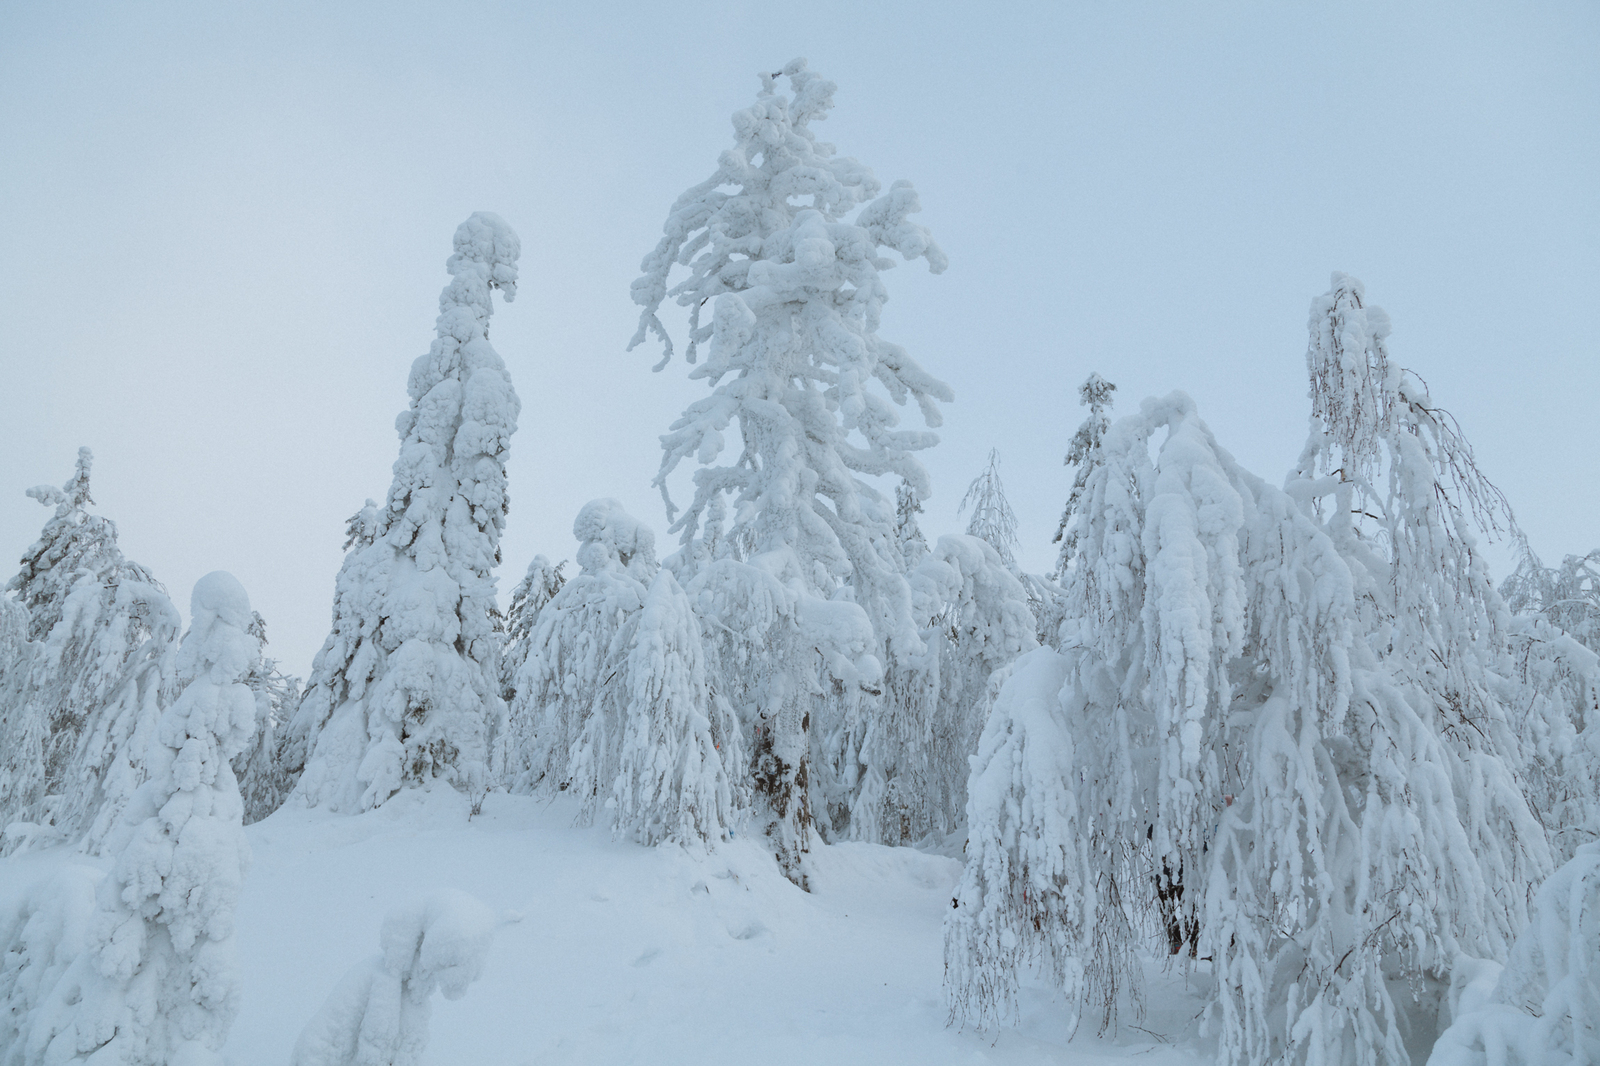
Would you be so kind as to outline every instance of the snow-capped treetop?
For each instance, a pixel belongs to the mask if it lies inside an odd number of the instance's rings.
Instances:
[[[1384,340],[1392,329],[1388,315],[1379,308],[1366,306],[1363,283],[1345,273],[1333,272],[1330,291],[1312,301],[1309,323],[1310,339],[1306,355],[1313,415],[1320,420],[1342,456],[1346,480],[1368,479],[1380,458],[1379,439],[1391,429],[1401,383],[1401,368],[1390,362]]]
[[[998,471],[999,455],[997,449],[991,449],[984,471],[971,482],[958,509],[958,514],[972,509],[966,533],[984,540],[993,547],[1006,567],[1014,573],[1018,570],[1014,554],[1018,542],[1016,517],[1006,497]]]
[[[837,85],[808,70],[805,58],[796,58],[775,74],[760,74],[762,88],[754,104],[732,115],[736,146],[722,153],[717,170],[708,179],[686,191],[672,207],[661,243],[640,265],[644,275],[633,283],[633,301],[644,308],[630,350],[654,332],[666,349],[659,370],[672,355],[673,345],[656,313],[669,296],[691,310],[688,362],[694,363],[698,346],[711,337],[713,327],[700,325],[700,307],[707,298],[760,285],[748,275],[754,261],[777,258],[769,242],[786,243],[786,232],[798,214],[807,209],[818,212],[825,223],[833,223],[878,194],[880,186],[871,170],[853,158],[837,156],[834,145],[818,141],[809,124],[827,119]],[[935,274],[944,270],[947,261],[925,228],[909,222],[904,216],[917,208],[909,183],[897,183],[886,204],[858,221],[877,244],[888,244],[910,259],[926,255]],[[674,263],[690,267],[691,277],[668,290],[668,276]],[[776,90],[779,75],[789,76],[791,96]],[[791,205],[790,198],[810,198],[803,206]]]
[[[78,451],[74,475],[60,489],[44,484],[27,490],[26,495],[55,510],[37,540],[24,554],[19,572],[6,584],[4,591],[13,591],[30,615],[29,640],[41,640],[60,620],[62,606],[80,571],[89,570],[102,584],[113,585],[124,578],[160,587],[148,570],[125,559],[118,548],[116,525],[110,519],[89,513],[92,452],[85,446]]]
[[[600,571],[619,567],[641,582],[649,582],[658,568],[654,553],[654,534],[648,526],[630,516],[616,499],[602,498],[591,501],[582,508],[574,522],[573,533],[580,543],[576,556],[579,566],[586,571]]]
[[[1076,469],[1074,481],[1053,541],[1062,544],[1053,577],[1058,581],[1064,581],[1081,534],[1073,520],[1078,510],[1090,476],[1098,460],[1101,442],[1110,426],[1108,410],[1112,405],[1116,386],[1093,372],[1079,387],[1080,404],[1089,408],[1089,414],[1074,433],[1063,463]]]

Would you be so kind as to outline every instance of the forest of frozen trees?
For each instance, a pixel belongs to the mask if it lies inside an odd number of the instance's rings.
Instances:
[[[817,138],[836,87],[797,59],[763,82],[707,176],[673,202],[631,292],[640,312],[633,342],[704,388],[682,413],[663,410],[657,472],[668,538],[603,495],[573,516],[573,540],[500,572],[514,434],[526,411],[489,336],[496,298],[514,300],[522,247],[507,221],[480,211],[456,229],[431,348],[412,364],[389,492],[350,517],[325,640],[304,680],[263,654],[266,624],[233,576],[212,572],[193,588],[187,625],[158,576],[122,555],[114,522],[94,509],[88,448],[63,486],[31,489],[46,518],[0,601],[0,864],[57,851],[76,856],[0,915],[0,1065],[217,1062],[241,1000],[235,914],[252,853],[244,828],[299,812],[325,819],[407,818],[409,795],[451,789],[475,818],[492,796],[557,798],[622,844],[706,854],[754,838],[787,883],[808,892],[835,846],[926,849],[965,863],[942,928],[947,1024],[992,1033],[1018,1020],[1028,983],[1047,987],[1065,1030],[1103,1034],[1145,1022],[1151,973],[1181,976],[1201,1004],[1197,1041],[1226,1066],[1501,1066],[1600,1063],[1600,551],[1547,565],[1524,538],[1508,497],[1481,472],[1465,428],[1390,346],[1390,318],[1344,273],[1309,301],[1305,445],[1283,471],[1244,470],[1182,392],[1117,404],[1116,385],[1094,372],[1080,386],[1082,416],[1040,430],[1073,471],[1047,574],[1024,573],[998,451],[965,489],[962,532],[921,529],[932,484],[921,460],[954,399],[931,352],[910,352],[879,332],[894,264],[948,265],[908,180],[882,185],[868,165]],[[379,954],[353,968],[315,1016],[290,1019],[300,1066],[424,1062],[432,992],[459,998],[480,976],[496,929],[518,920],[460,892],[394,909],[382,923]],[[1521,565],[1497,582],[1484,555],[1488,542],[1510,545]]]

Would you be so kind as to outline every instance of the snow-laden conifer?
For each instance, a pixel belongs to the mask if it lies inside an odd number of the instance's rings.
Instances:
[[[916,516],[924,511],[915,489],[903,480],[896,492],[896,519],[895,538],[905,570],[909,573],[914,570],[928,552],[928,545]]]
[[[515,693],[515,678],[527,658],[540,613],[565,583],[565,561],[554,565],[543,555],[535,555],[524,576],[513,590],[504,622],[504,648],[501,665],[502,695],[508,706],[513,702]]]
[[[35,984],[29,1011],[15,1031],[6,1061],[24,1066],[110,1062],[131,1066],[216,1062],[239,1003],[232,939],[234,912],[250,853],[242,827],[242,804],[229,762],[251,736],[256,700],[244,681],[261,655],[247,596],[233,576],[216,571],[197,582],[191,603],[191,625],[176,658],[184,690],[162,713],[152,742],[146,751],[148,775],[121,814],[106,844],[116,860],[96,889],[96,904],[77,955],[66,967],[31,944],[23,964],[63,970],[47,990]],[[11,996],[30,985],[29,974],[6,975]],[[61,919],[64,938],[77,939],[69,915]],[[22,943],[37,911],[19,924]]]
[[[476,213],[458,228],[446,267],[452,279],[441,294],[436,341],[412,366],[408,389],[412,405],[395,420],[402,444],[383,511],[358,517],[336,587],[333,629],[314,663],[312,677],[287,743],[304,747],[305,767],[294,794],[306,803],[352,813],[382,804],[399,789],[441,780],[472,793],[488,787],[492,754],[506,709],[500,696],[499,643],[493,630],[494,574],[507,507],[505,464],[520,405],[502,361],[487,339],[494,289],[514,299],[519,241],[505,221],[490,213]]]
[[[968,823],[980,827],[946,935],[952,1018],[988,1021],[1005,1015],[1016,975],[994,967],[990,941],[1043,953],[1066,950],[1083,968],[1059,970],[1069,996],[1110,1022],[1118,989],[1139,978],[1130,956],[1143,925],[1180,958],[1205,958],[1215,976],[1207,1020],[1225,1062],[1394,1062],[1427,1045],[1433,1034],[1429,1003],[1395,991],[1441,981],[1461,955],[1502,959],[1523,916],[1528,884],[1549,867],[1544,835],[1517,785],[1522,756],[1507,725],[1504,622],[1476,557],[1466,516],[1495,500],[1459,437],[1419,395],[1392,391],[1374,427],[1313,425],[1312,447],[1282,492],[1239,469],[1177,393],[1111,425],[1084,491],[1078,555],[1068,576],[1074,632],[1062,634],[1066,677],[1058,697],[1072,751],[1065,786],[1076,798],[1054,822],[1019,823],[1011,808],[1062,789],[1047,762],[1010,755],[1001,739],[1016,731],[1023,695],[1002,692],[974,765]],[[1371,350],[1377,316],[1361,321],[1349,299],[1336,334],[1365,348],[1370,369],[1390,373]],[[1348,284],[1313,309],[1313,352],[1323,316],[1359,289]],[[1041,876],[989,873],[1024,870],[1055,848],[1068,857]],[[1374,493],[1360,457],[1381,459],[1388,492]],[[1346,458],[1332,477],[1315,476],[1329,449]],[[1355,526],[1356,501],[1380,528],[1375,535]],[[1047,898],[1062,922],[1035,919]],[[1321,410],[1373,410],[1353,400]],[[1444,573],[1417,574],[1424,557]]]
[[[117,545],[115,524],[88,511],[91,452],[80,448],[75,474],[61,490],[41,485],[27,493],[55,511],[7,587],[27,611],[30,641],[25,664],[14,664],[5,681],[9,705],[0,721],[0,825],[6,828],[4,847],[11,850],[35,842],[84,839],[93,848],[144,776],[142,749],[166,700],[174,693],[173,655],[181,620],[162,587],[146,569],[125,559]]]
[[[387,914],[380,930],[381,953],[354,967],[337,986],[299,1036],[289,1066],[418,1066],[426,1049],[432,995],[437,989],[449,1000],[458,1000],[481,975],[500,917],[478,900],[462,891],[447,890]]]
[[[745,788],[745,762],[741,731],[727,703],[710,689],[705,669],[701,630],[688,599],[669,570],[662,569],[653,580],[633,628],[626,664],[627,714],[612,798],[614,832],[650,845],[668,841],[684,844],[716,842],[725,835]],[[730,780],[729,766],[738,777]]]
[[[867,478],[896,474],[922,498],[929,496],[928,478],[913,453],[936,442],[932,432],[899,429],[895,405],[915,399],[928,426],[939,425],[938,400],[950,400],[949,388],[920,369],[905,351],[876,334],[886,291],[880,276],[885,246],[942,272],[946,259],[926,230],[909,219],[921,207],[910,184],[898,181],[883,195],[869,169],[817,139],[810,125],[829,114],[835,86],[796,60],[763,80],[757,102],[733,115],[735,142],[710,178],[682,194],[668,216],[663,240],[644,261],[632,295],[642,309],[635,345],[652,332],[664,341],[664,367],[673,349],[657,311],[669,297],[690,310],[688,361],[709,341],[708,360],[690,374],[710,384],[713,394],[691,405],[663,438],[664,458],[656,481],[674,515],[666,480],[684,459],[698,462],[693,499],[671,527],[685,546],[673,562],[692,597],[720,600],[729,589],[746,588],[771,607],[750,631],[767,634],[762,675],[743,686],[758,702],[739,712],[755,724],[756,778],[786,870],[799,881],[799,856],[810,845],[812,771],[849,774],[860,733],[847,724],[862,684],[875,687],[890,643],[920,651],[908,588],[895,545],[895,508]],[[732,497],[730,526],[722,529],[722,497]],[[673,265],[688,266],[689,277],[670,285]],[[839,700],[820,699],[837,684],[845,687]],[[728,555],[719,555],[712,542],[732,543]],[[788,76],[790,93],[777,90],[778,76]],[[812,767],[813,741],[824,759]],[[736,572],[744,564],[766,576]]]
[[[1076,553],[1082,520],[1078,517],[1089,478],[1099,460],[1101,443],[1110,424],[1107,412],[1114,402],[1113,395],[1117,387],[1094,372],[1079,387],[1080,404],[1089,408],[1089,415],[1075,431],[1064,459],[1064,464],[1074,468],[1074,480],[1053,541],[1061,545],[1053,577],[1058,583],[1064,581]]]
[[[574,523],[579,570],[540,611],[525,663],[515,678],[508,733],[507,776],[512,791],[543,789],[572,791],[582,799],[580,819],[587,823],[610,798],[620,767],[622,745],[628,717],[627,655],[656,565],[652,530],[627,514],[618,501],[606,497],[584,505]]]

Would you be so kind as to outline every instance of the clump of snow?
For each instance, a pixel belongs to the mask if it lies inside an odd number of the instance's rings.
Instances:
[[[343,978],[320,1010],[301,1033],[291,1058],[291,1066],[417,1066],[427,1045],[430,1000],[436,988],[448,1000],[458,1000],[481,975],[500,916],[477,899],[461,891],[444,890],[386,915],[380,931],[381,953],[359,965]]]

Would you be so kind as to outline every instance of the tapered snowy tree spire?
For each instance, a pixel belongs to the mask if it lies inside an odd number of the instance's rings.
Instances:
[[[492,751],[504,714],[498,674],[498,644],[493,630],[494,574],[507,507],[505,464],[520,405],[502,361],[487,339],[494,289],[514,298],[519,239],[495,214],[476,213],[455,231],[455,251],[445,265],[453,278],[441,295],[436,341],[413,365],[408,389],[412,403],[395,421],[402,443],[386,505],[351,532],[353,544],[338,579],[332,632],[315,662],[310,687],[289,735],[304,738],[308,756],[297,793],[306,803],[355,812],[381,804],[399,789],[441,779],[467,791],[486,787]]]

